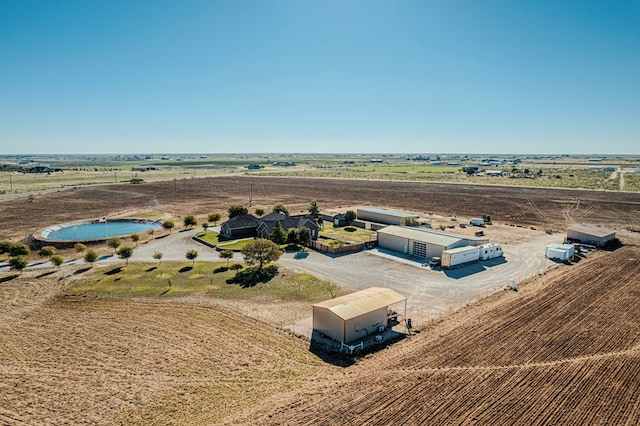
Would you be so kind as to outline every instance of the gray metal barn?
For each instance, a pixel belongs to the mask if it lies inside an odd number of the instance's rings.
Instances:
[[[359,220],[367,221],[392,225],[401,225],[403,220],[408,217],[418,219],[418,215],[395,211],[376,208],[358,208],[356,213]]]
[[[487,238],[467,236],[428,228],[419,227],[388,226],[378,231],[378,247],[381,248],[423,258],[440,257],[443,251],[455,248],[467,246],[477,246],[489,243]]]
[[[587,224],[578,224],[567,227],[567,239],[579,241],[584,244],[589,244],[597,246],[603,246],[615,239],[615,231],[595,225]]]
[[[367,289],[336,298],[313,304],[313,329],[342,343],[347,343],[376,332],[379,326],[388,327],[388,306],[405,301],[405,318],[406,316],[406,298],[392,290],[385,288],[372,287]]]

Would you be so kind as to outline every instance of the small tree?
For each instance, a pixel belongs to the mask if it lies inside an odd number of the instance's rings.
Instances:
[[[74,246],[74,250],[78,253],[80,253],[84,252],[87,248],[88,247],[84,244],[80,243],[76,243]]]
[[[197,221],[196,217],[192,215],[189,215],[185,217],[183,221],[185,227],[187,227],[191,228],[196,225],[197,225]]]
[[[224,249],[226,250],[222,250],[219,254],[219,257],[222,259],[226,259],[227,261],[227,268],[229,265],[229,260],[233,258],[233,254],[234,254],[232,250]]]
[[[9,248],[9,254],[11,257],[28,256],[30,252],[29,246],[25,244],[20,243],[11,244]]]
[[[351,210],[348,210],[345,214],[345,219],[350,226],[354,220],[355,221],[357,219],[357,215],[355,211]]]
[[[156,251],[155,253],[154,251],[153,257],[154,259],[159,261],[159,265],[160,267],[161,263],[163,257],[163,253],[161,252]]]
[[[274,243],[280,245],[285,243],[287,239],[287,235],[282,227],[281,222],[277,221],[274,226],[273,231],[272,229],[271,239]]]
[[[310,214],[313,218],[317,218],[320,212],[319,207],[316,200],[312,200],[309,206],[308,210]]]
[[[208,215],[208,221],[214,224],[215,227],[217,223],[221,218],[221,214],[217,212],[215,212]]]
[[[109,239],[108,238],[107,245],[114,250],[114,255],[120,246],[122,242],[121,242],[120,238],[114,237]]]
[[[198,251],[194,249],[189,249],[186,254],[186,258],[189,260],[192,260],[192,265],[195,265],[195,260],[198,256]]]
[[[162,224],[163,229],[168,230],[171,235],[172,228],[173,229],[175,226],[175,224],[173,220],[165,220]]]
[[[282,213],[286,215],[289,215],[289,212],[285,205],[283,203],[279,202],[274,205],[272,211]]]
[[[260,217],[264,215],[265,214],[265,210],[262,208],[256,208],[255,210],[255,214]]]
[[[402,219],[402,225],[412,227],[416,227],[420,225],[419,221],[414,217],[406,217]]]
[[[56,252],[56,248],[52,246],[44,246],[38,251],[39,256],[44,257],[49,257],[53,256]]]
[[[125,266],[128,266],[128,263],[129,259],[133,254],[134,249],[131,247],[123,247],[119,249],[117,253],[120,258],[126,260],[126,262]]]
[[[303,227],[299,229],[298,236],[299,243],[304,246],[308,244],[311,239],[311,232],[309,228]]]
[[[280,257],[282,253],[279,246],[272,241],[260,238],[254,240],[246,245],[242,250],[242,254],[246,262],[251,265],[258,263],[258,268],[256,274],[262,270],[264,264],[271,262],[277,261]]]
[[[58,255],[54,255],[52,256],[51,256],[50,260],[53,266],[57,267],[59,270],[60,266],[64,263],[64,260],[62,256]]]
[[[232,218],[239,215],[248,213],[248,208],[243,205],[232,205],[228,210],[228,214],[229,218]]]
[[[286,242],[291,245],[297,245],[299,241],[299,234],[298,229],[294,228],[290,228],[287,232],[287,240]]]
[[[324,228],[324,221],[321,215],[317,218],[317,222],[321,229],[323,230]]]
[[[10,269],[19,271],[21,275],[23,271],[26,267],[27,267],[28,263],[26,258],[23,256],[14,256],[9,259],[9,261]]]
[[[205,235],[206,234],[209,226],[209,223],[205,222],[202,225]]]
[[[140,235],[136,233],[132,233],[131,236],[132,241],[136,244],[136,248],[140,240]]]
[[[88,250],[84,257],[84,260],[92,265],[98,259],[98,255],[95,251],[91,250]]]
[[[13,243],[12,243],[9,241],[1,241],[0,244],[0,254],[10,253],[9,252],[11,247]]]

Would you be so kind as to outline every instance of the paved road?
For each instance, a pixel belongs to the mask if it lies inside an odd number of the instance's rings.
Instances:
[[[312,251],[300,253],[285,253],[280,260],[281,264],[298,271],[311,273],[319,278],[330,280],[350,290],[359,290],[373,286],[390,288],[407,297],[408,316],[419,322],[450,311],[505,287],[511,278],[517,281],[542,272],[554,263],[545,258],[545,245],[558,241],[558,235],[540,234],[535,238],[527,238],[517,244],[503,245],[506,257],[478,263],[450,271],[432,270],[413,260],[377,249],[353,254],[334,257]],[[175,233],[140,245],[135,250],[130,262],[157,262],[152,258],[155,251],[163,252],[163,261],[188,261],[185,256],[188,249],[198,249],[198,261],[221,261],[216,250],[194,241],[192,237],[201,230],[194,229]],[[116,256],[104,256],[98,263],[123,262]],[[48,261],[30,265],[29,269],[51,267]],[[79,265],[85,262],[81,259],[66,263],[70,265]],[[241,256],[236,253],[234,261],[241,261]]]

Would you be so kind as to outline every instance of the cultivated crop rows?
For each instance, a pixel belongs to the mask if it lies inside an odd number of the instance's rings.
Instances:
[[[266,407],[251,414],[260,418],[259,423],[278,424],[551,424],[639,424],[640,418],[640,316],[636,308],[640,299],[640,247],[628,246],[615,251],[593,254],[544,282],[538,290],[510,294],[490,309],[469,316],[455,327],[447,329],[447,320],[417,337],[380,353],[320,383],[312,383],[296,390],[299,396],[290,393],[288,401],[277,408]],[[230,422],[242,419],[234,416]]]

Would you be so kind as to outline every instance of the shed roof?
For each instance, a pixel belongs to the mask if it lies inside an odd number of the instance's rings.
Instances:
[[[313,307],[323,308],[332,312],[344,320],[351,319],[405,300],[405,297],[388,288],[371,287],[366,289],[314,304]]]
[[[397,217],[401,218],[410,217],[415,217],[415,218],[419,217],[419,215],[389,210],[377,208],[358,208],[357,211],[368,212],[378,214],[383,214],[389,216]]]
[[[469,239],[469,237],[426,228],[399,226],[392,225],[379,230],[378,233],[403,237],[414,240],[422,241],[439,246],[446,247],[457,243],[464,239]]]
[[[579,224],[568,227],[569,230],[586,234],[601,238],[606,237],[610,235],[615,233],[615,231],[602,227],[596,225],[588,224]]]

